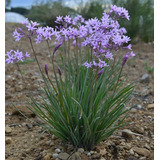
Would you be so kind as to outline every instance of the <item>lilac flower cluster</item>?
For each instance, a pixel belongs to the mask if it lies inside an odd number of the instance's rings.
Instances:
[[[122,18],[129,20],[129,15],[127,10],[121,7],[118,7],[114,5],[111,5],[111,9],[108,13],[104,12],[102,17],[99,21],[97,18],[92,18],[86,21],[84,19],[81,15],[75,16],[77,17],[72,18],[68,15],[64,16],[58,16],[55,22],[59,25],[56,29],[49,27],[38,27],[39,23],[31,21],[27,19],[21,24],[24,24],[28,30],[27,33],[20,28],[14,31],[13,35],[18,42],[22,37],[32,38],[35,34],[36,38],[35,37],[36,44],[40,43],[45,40],[48,41],[53,39],[54,37],[56,46],[53,52],[53,55],[58,48],[62,45],[64,41],[70,40],[74,46],[78,45],[80,47],[84,47],[89,46],[93,52],[92,61],[83,63],[83,65],[89,68],[93,67],[97,67],[101,69],[108,66],[107,61],[115,59],[113,53],[118,50],[122,48],[122,49],[126,49],[132,51],[131,44],[127,43],[132,39],[124,34],[127,33],[126,29],[120,26],[118,20]],[[128,59],[130,57],[134,56],[133,52],[129,53],[131,54],[127,53],[124,59]],[[80,41],[77,40],[80,39]],[[125,61],[127,60],[122,60]]]
[[[18,51],[11,50],[9,51],[7,51],[6,57],[7,57],[5,61],[7,64],[12,63],[19,63],[17,62],[22,61],[23,62],[25,58],[31,57],[30,56],[30,55],[27,51],[24,56],[23,53],[24,52],[17,50]]]
[[[111,8],[110,13],[114,12],[112,13],[116,14],[114,15],[119,17],[116,18],[124,18],[128,20],[129,20],[130,17],[127,10],[122,7],[118,7],[115,5],[111,5]]]

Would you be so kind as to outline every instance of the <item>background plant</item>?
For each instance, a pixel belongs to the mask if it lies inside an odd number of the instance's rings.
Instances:
[[[133,85],[131,84],[124,86],[123,83],[125,79],[123,77],[122,71],[128,58],[135,56],[131,48],[131,44],[128,44],[131,38],[127,36],[125,28],[120,27],[118,20],[122,18],[129,20],[129,16],[128,11],[123,8],[112,5],[108,14],[104,12],[102,17],[99,21],[97,18],[86,20],[80,15],[72,18],[68,15],[64,17],[62,16],[58,16],[55,22],[59,27],[55,29],[51,27],[39,27],[39,23],[27,20],[21,24],[25,24],[26,30],[22,30],[21,28],[15,29],[13,35],[16,41],[19,41],[23,38],[27,38],[30,42],[33,55],[35,58],[45,84],[41,97],[41,101],[36,101],[33,96],[27,107],[39,117],[44,123],[43,127],[61,139],[66,142],[70,142],[77,147],[83,147],[86,149],[91,149],[93,145],[97,144],[108,137],[113,134],[115,130],[125,125],[123,122],[129,110],[126,108],[126,104],[133,90]],[[50,54],[50,62],[53,68],[53,78],[51,78],[50,73],[51,68],[46,64],[44,68],[45,75],[38,59],[34,47],[35,43],[42,43],[43,41],[46,45]],[[20,50],[14,51],[10,50],[6,55],[6,63],[18,63],[28,57],[30,56],[27,52],[24,56]],[[57,50],[62,46],[63,48],[63,53],[59,54],[61,60],[56,63]],[[121,49],[128,52],[121,58],[116,52]],[[55,48],[52,52],[50,49],[50,43],[54,39]],[[71,46],[73,46],[73,51],[71,51]]]

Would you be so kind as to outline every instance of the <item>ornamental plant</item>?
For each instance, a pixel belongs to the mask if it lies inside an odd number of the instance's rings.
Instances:
[[[129,20],[129,15],[127,10],[123,8],[112,5],[108,13],[104,12],[102,17],[99,21],[97,18],[90,19],[86,21],[80,14],[74,18],[72,18],[68,15],[64,17],[58,16],[56,20],[57,25],[56,28],[48,27],[40,27],[37,22],[30,21],[27,19],[23,23],[26,27],[26,31],[19,28],[14,31],[13,35],[16,41],[19,41],[23,38],[27,38],[30,42],[33,56],[34,56],[45,85],[42,89],[43,93],[40,94],[41,100],[37,101],[34,97],[31,96],[31,100],[27,106],[38,117],[44,122],[43,127],[50,132],[65,142],[69,142],[78,147],[83,147],[86,149],[90,149],[95,145],[106,139],[114,133],[114,131],[125,125],[124,120],[126,117],[129,110],[126,104],[129,99],[134,87],[133,84],[124,85],[125,78],[122,72],[128,58],[135,56],[129,43],[130,39],[126,34],[127,32],[125,28],[119,26],[119,19],[125,19]],[[34,47],[38,43],[46,43],[46,45],[50,54],[50,62],[46,62],[46,66],[41,66]],[[18,65],[19,62],[30,56],[28,52],[24,55],[20,50],[14,51],[7,51],[6,58],[6,63],[15,63]],[[124,50],[124,56],[122,57],[117,53],[120,49]],[[51,41],[55,46],[53,52],[50,48]],[[48,63],[52,63],[52,68],[48,68]],[[63,53],[58,52],[61,49]],[[60,57],[58,61],[56,56]]]

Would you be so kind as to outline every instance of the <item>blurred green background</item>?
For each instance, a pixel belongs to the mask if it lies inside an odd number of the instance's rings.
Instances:
[[[130,21],[125,20],[121,20],[120,23],[122,26],[126,28],[128,32],[127,35],[131,37],[132,41],[136,43],[137,42],[141,41],[148,42],[152,42],[154,39],[154,1],[152,0],[38,0],[30,0],[31,5],[30,6],[30,7],[23,6],[23,4],[15,6],[14,7],[15,0],[5,0],[5,11],[8,12],[15,12],[25,16],[34,21],[40,22],[42,25],[46,25],[54,27],[55,23],[54,22],[57,16],[62,15],[60,16],[70,15],[73,17],[77,15],[78,14],[80,14],[86,19],[97,17],[99,20],[102,16],[102,14],[105,10],[105,12],[109,11],[110,4],[114,4],[118,6],[126,8],[129,12],[130,16]]]

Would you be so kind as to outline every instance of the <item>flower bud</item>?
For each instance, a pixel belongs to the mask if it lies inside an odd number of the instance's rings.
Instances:
[[[58,67],[57,66],[57,70],[60,76],[62,75],[61,69]]]
[[[58,49],[59,49],[62,44],[61,42],[60,44],[59,44],[55,47],[53,51],[53,56]]]
[[[45,64],[45,71],[48,76],[48,66],[49,65]]]
[[[101,75],[102,73],[103,75],[104,69],[102,69],[98,72],[97,77],[98,80]]]

